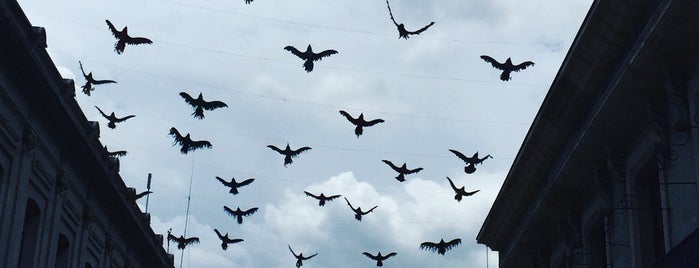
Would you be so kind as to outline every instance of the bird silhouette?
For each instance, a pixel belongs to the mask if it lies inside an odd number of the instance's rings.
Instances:
[[[367,211],[362,211],[361,207],[354,208],[348,200],[347,198],[344,198],[346,201],[348,205],[355,213],[355,219],[359,221],[361,221],[363,215],[365,215],[371,213],[374,209],[378,207],[378,206],[379,205],[375,206]]]
[[[204,119],[204,110],[213,110],[218,108],[229,107],[224,102],[218,101],[211,101],[209,102],[204,100],[201,92],[196,99],[191,97],[190,95],[185,92],[180,92],[179,95],[184,98],[186,103],[190,104],[194,108],[193,117],[199,119]]]
[[[337,198],[341,196],[342,195],[335,195],[327,196],[327,197],[322,193],[319,195],[315,195],[309,192],[305,191],[303,192],[308,196],[313,198],[319,200],[319,206],[324,206],[326,202],[326,201],[330,201]]]
[[[338,112],[350,121],[350,122],[356,126],[355,130],[355,134],[359,139],[359,136],[363,134],[363,127],[365,127],[372,126],[376,124],[386,122],[382,119],[375,119],[370,121],[366,121],[364,118],[363,113],[360,113],[359,117],[355,119],[351,115],[346,112],[342,110]]]
[[[168,241],[176,241],[178,244],[178,249],[185,249],[186,246],[193,244],[197,244],[199,243],[199,239],[198,237],[194,237],[186,238],[183,236],[177,237],[171,234],[168,234],[168,238],[167,236]]]
[[[305,52],[301,52],[293,46],[287,46],[283,48],[288,51],[305,61],[303,65],[305,70],[309,72],[313,71],[314,61],[320,61],[322,58],[331,56],[331,55],[339,53],[337,51],[332,49],[323,51],[317,54],[313,52],[310,43]]]
[[[202,148],[213,148],[210,142],[205,140],[197,141],[192,140],[189,133],[185,136],[183,136],[179,133],[175,127],[171,127],[169,134],[174,137],[175,141],[173,144],[173,146],[176,144],[182,145],[180,151],[182,154],[186,154],[191,151]]]
[[[383,160],[381,161],[385,163],[388,165],[395,171],[399,173],[399,175],[395,177],[399,182],[404,182],[405,180],[404,176],[408,174],[410,174],[417,173],[423,169],[423,168],[419,167],[414,169],[407,169],[406,164],[405,162],[401,167],[398,167],[388,160]]]
[[[273,145],[266,146],[277,152],[283,155],[285,155],[284,164],[285,167],[293,162],[292,159],[297,157],[302,153],[312,149],[309,147],[302,147],[296,150],[291,150],[289,145],[288,142],[284,151]]]
[[[476,171],[476,169],[475,165],[480,164],[488,158],[493,158],[489,154],[482,158],[479,158],[478,153],[477,151],[472,157],[466,157],[465,155],[458,151],[451,149],[448,150],[453,153],[467,164],[464,169],[465,173],[470,174],[471,174]]]
[[[510,75],[511,71],[518,72],[525,69],[530,66],[532,66],[535,64],[533,62],[529,61],[524,62],[517,65],[513,65],[511,58],[508,57],[505,63],[500,63],[492,58],[483,54],[480,58],[481,58],[492,65],[493,67],[502,71],[500,78],[503,81],[508,81],[511,79]]]
[[[383,257],[381,253],[380,250],[376,256],[375,256],[370,253],[366,252],[361,253],[373,260],[377,261],[377,262],[376,266],[381,267],[383,266],[383,261],[384,261],[389,258],[397,255],[397,253],[393,252],[390,253],[384,256]]]
[[[457,246],[461,243],[461,239],[456,238],[448,242],[446,242],[442,238],[439,243],[428,242],[424,242],[420,244],[420,249],[434,251],[432,252],[437,251],[438,254],[445,255],[446,251],[452,249],[452,248]]]
[[[105,144],[104,148],[107,153],[108,156],[110,157],[114,157],[119,158],[117,157],[125,156],[127,153],[127,151],[123,151],[125,150],[111,152],[108,150],[106,145]]]
[[[236,182],[235,178],[232,178],[230,182],[228,182],[221,178],[217,176],[216,175],[216,179],[221,182],[224,186],[225,186],[230,188],[229,194],[230,193],[235,195],[239,193],[238,191],[238,187],[240,187],[248,185],[254,181],[254,178],[252,178],[245,180],[241,182],[240,183]]]
[[[247,4],[250,4],[253,0],[245,0],[246,5]]]
[[[255,213],[258,209],[258,207],[254,207],[244,211],[239,208],[241,207],[237,207],[235,211],[226,206],[224,206],[224,211],[229,215],[232,217],[236,217],[239,224],[242,224],[243,220],[243,217],[246,217],[251,215]]]
[[[127,44],[131,45],[148,44],[152,44],[152,41],[150,39],[142,37],[132,37],[128,35],[128,30],[126,26],[119,32],[110,21],[106,19],[106,22],[112,34],[117,38],[117,42],[115,44],[115,52],[118,54],[122,54]]]
[[[114,112],[113,112],[109,115],[105,114],[99,107],[95,106],[104,118],[105,118],[109,121],[108,126],[109,128],[113,129],[116,127],[116,123],[119,123],[127,120],[128,119],[135,117],[135,115],[129,115],[122,118],[118,118],[116,117]]]
[[[132,196],[130,196],[130,200],[133,202],[137,202],[135,201],[150,194],[154,192],[150,191],[146,191],[136,194],[135,189],[134,190],[132,193]]]
[[[472,191],[474,192],[469,192],[465,191],[465,186],[460,187],[462,188],[457,188],[453,182],[448,176],[447,178],[448,180],[452,189],[454,190],[456,194],[454,198],[458,201],[460,202],[461,201],[463,196],[470,196],[480,191],[481,190]]]
[[[297,268],[301,267],[303,265],[302,261],[307,260],[317,255],[319,253],[316,253],[310,256],[306,257],[303,256],[303,253],[298,254],[298,256],[291,248],[289,244],[288,247],[292,254],[297,260],[296,265]]]
[[[90,96],[91,92],[95,90],[96,89],[92,86],[95,85],[111,83],[117,83],[116,81],[110,80],[95,80],[93,77],[92,72],[85,74],[81,61],[79,61],[80,69],[86,81],[86,83],[80,88],[82,88],[82,92],[87,95]]]
[[[223,235],[216,229],[214,229],[215,232],[220,240],[222,241],[221,246],[223,250],[226,250],[227,249],[229,244],[232,244],[241,242],[245,241],[242,239],[232,239],[228,237],[228,233],[227,233],[224,235]]]
[[[388,0],[386,0],[386,1],[390,16],[390,18],[394,24],[397,28],[399,33],[399,38],[409,39],[409,35],[418,35],[426,30],[434,24],[434,22],[431,22],[427,25],[415,31],[407,31],[405,28],[404,24],[400,23],[400,24],[396,22],[392,13],[389,2]]]

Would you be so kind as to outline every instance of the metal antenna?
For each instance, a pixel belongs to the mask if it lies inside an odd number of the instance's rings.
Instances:
[[[190,207],[191,195],[193,178],[195,161],[193,157],[192,168],[190,178],[189,192],[187,198],[187,205],[185,221],[184,233],[183,236],[186,237],[188,222]],[[182,267],[184,254],[184,249],[182,249],[182,251],[180,263],[180,268]]]
[[[486,245],[484,245],[486,250],[486,262],[487,268],[489,267],[489,259],[488,250],[488,246]]]
[[[151,180],[152,174],[150,173],[148,173],[147,184],[147,191],[150,191],[151,187]],[[150,194],[149,193],[146,197],[145,213],[148,213],[148,208],[149,198]]]

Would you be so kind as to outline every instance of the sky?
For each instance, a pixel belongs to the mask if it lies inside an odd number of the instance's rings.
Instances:
[[[305,255],[319,253],[302,267],[373,267],[375,263],[360,253],[399,253],[384,263],[386,267],[497,267],[497,255],[475,239],[528,130],[590,6],[591,0],[391,1],[394,18],[412,31],[434,21],[434,25],[420,35],[401,40],[389,16],[385,1],[317,0],[293,1],[256,0],[247,6],[243,0],[126,0],[120,1],[18,0],[33,25],[47,28],[48,52],[63,77],[76,80],[76,98],[88,120],[100,122],[100,141],[112,151],[125,149],[129,154],[120,159],[120,174],[127,186],[144,191],[148,172],[153,176],[148,208],[155,233],[183,235],[200,237],[201,243],[187,247],[184,253],[171,244],[169,251],[175,255],[175,267],[285,267],[293,267],[295,260],[287,247]],[[122,55],[114,53],[114,39],[104,20],[108,19],[119,29],[128,25],[130,35],[151,38],[153,45],[127,46]],[[534,61],[534,66],[512,75],[512,81],[499,81],[500,73],[478,56],[486,54],[502,62],[510,56],[513,62]],[[301,60],[282,48],[291,45],[303,51],[310,43],[315,51],[334,49],[340,52],[317,62],[311,73],[304,72]],[[229,107],[206,112],[203,120],[196,119],[178,92],[225,102]],[[336,199],[321,207],[303,192],[339,194],[365,209],[378,205],[377,209],[358,222],[343,199]],[[197,140],[209,140],[214,147],[182,155],[167,132],[173,127]],[[447,150],[493,155],[472,174],[464,174],[464,163]],[[339,114],[340,109],[369,119],[382,118],[386,122],[365,129],[361,138],[354,135],[354,126]],[[313,147],[285,168],[282,156],[265,146],[272,144],[283,148],[288,142],[293,149],[303,146]],[[78,61],[97,79],[112,79],[119,83],[97,86],[89,97],[78,88],[86,82],[80,72]],[[443,256],[419,248],[420,242],[459,239],[463,242]],[[380,160],[425,169],[407,176],[405,183],[395,180],[396,173]],[[214,178],[218,176],[228,180],[256,179],[233,196]],[[245,208],[260,207],[240,224],[223,212],[223,206]],[[118,116],[137,115],[110,130],[94,105]],[[481,192],[457,202],[446,178],[451,177],[457,185]],[[213,228],[245,241],[222,250]],[[137,202],[145,211],[145,198]],[[189,189],[192,194],[187,215]]]

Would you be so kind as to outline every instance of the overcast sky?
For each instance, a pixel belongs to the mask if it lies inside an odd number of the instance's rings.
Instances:
[[[121,175],[127,185],[145,191],[147,173],[154,174],[148,209],[155,232],[165,234],[170,227],[176,236],[183,234],[190,178],[193,182],[187,236],[198,236],[202,242],[186,249],[183,267],[293,267],[295,260],[286,245],[305,255],[319,253],[303,267],[370,267],[376,264],[361,254],[365,251],[399,254],[385,262],[385,267],[486,267],[486,248],[474,240],[529,127],[592,1],[588,0],[491,0],[391,1],[391,8],[397,21],[413,31],[434,20],[435,24],[421,35],[399,40],[384,0],[310,0],[300,1],[256,0],[247,6],[243,0],[128,0],[122,1],[18,0],[33,25],[46,27],[49,53],[63,76],[75,79],[77,99],[88,119],[100,122],[101,140],[111,150],[128,150],[128,155],[121,158]],[[104,20],[108,19],[119,29],[128,25],[130,35],[152,38],[153,45],[128,46],[121,56],[114,52],[115,41]],[[203,121],[191,117],[192,109],[177,93],[184,91],[194,96],[202,92],[205,99],[225,101],[230,107],[206,112]],[[301,60],[282,48],[290,44],[303,51],[309,43],[317,51],[335,48],[339,53],[315,63],[314,72],[305,73]],[[182,155],[167,133],[171,127],[213,143],[213,148]],[[537,65],[513,74],[510,82],[499,81],[499,73],[478,56],[488,55],[503,62],[508,56],[516,63],[531,60]],[[321,206],[302,192],[306,191],[344,195],[356,206],[378,208],[358,222],[342,198]],[[387,122],[366,129],[359,139],[353,134],[354,127],[337,111],[344,110],[356,117],[362,111],[367,119],[382,118]],[[464,174],[464,163],[447,150],[493,155],[472,174]],[[418,249],[421,242],[461,238],[463,243],[443,256]],[[84,81],[77,61],[97,79],[115,79],[118,84],[98,85],[90,97],[79,91]],[[283,148],[288,141],[292,148],[307,146],[313,147],[284,168],[283,157],[265,146],[272,144]],[[400,182],[382,159],[425,169]],[[214,177],[256,180],[232,196]],[[239,225],[222,210],[224,205],[234,208],[261,208]],[[445,177],[449,176],[459,186],[482,191],[457,203]],[[137,115],[110,130],[94,106],[118,116]],[[245,241],[222,250],[213,228]],[[182,252],[171,245],[178,268]],[[498,253],[490,253],[490,267],[496,267]],[[138,204],[145,209],[145,198]]]

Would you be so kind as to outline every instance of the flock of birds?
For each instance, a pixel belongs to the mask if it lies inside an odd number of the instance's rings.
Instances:
[[[211,111],[229,106],[221,101],[205,101],[201,92],[196,98],[183,91],[178,94],[183,98],[185,103],[193,108],[192,116],[197,119],[203,120],[205,116],[204,111]],[[106,20],[109,29],[117,40],[114,49],[117,54],[123,54],[127,45],[153,44],[148,38],[130,36],[126,26],[120,32],[110,21]],[[182,154],[205,148],[212,148],[211,142],[204,140],[193,140],[189,133],[183,135],[173,126],[169,131],[169,135],[174,139],[173,145],[179,145]],[[285,49],[304,61],[303,66],[305,71],[312,72],[314,68],[314,63],[339,52],[329,49],[315,54],[310,44],[303,53],[292,46],[286,46]],[[482,59],[501,71],[500,79],[509,82],[511,73],[521,71],[535,64],[530,61],[514,65],[509,57],[503,64],[490,57],[483,54]],[[354,134],[359,138],[364,132],[364,128],[386,122],[382,119],[366,120],[363,113],[355,117],[342,110],[338,112],[354,126]],[[311,147],[305,146],[293,150],[288,143],[283,150],[273,144],[266,147],[284,156],[283,166],[287,167],[302,153],[310,151]],[[442,239],[438,242],[424,242],[419,245],[420,249],[428,250],[443,255],[449,250],[461,244],[461,239],[457,238],[447,242]],[[470,175],[476,171],[476,165],[482,164],[490,155],[480,158],[477,152],[469,157],[456,150],[449,150],[465,163],[464,172]],[[390,19],[396,27],[400,38],[407,39],[412,35],[418,35],[432,27],[434,22],[414,31],[408,31],[402,23],[396,22],[390,7],[388,0],[386,0]],[[406,162],[399,166],[388,160],[381,160],[398,174],[395,179],[400,182],[404,182],[406,175],[414,174],[422,171],[423,167],[408,168]],[[89,96],[95,90],[94,86],[118,82],[111,80],[95,80],[91,71],[87,75],[79,61],[81,71],[86,81],[82,88],[82,92]],[[234,210],[224,205],[223,212],[236,219],[237,224],[242,224],[244,218],[253,215],[259,210],[256,206],[243,211],[239,206]],[[254,182],[253,177],[239,182],[234,178],[229,181],[216,177],[219,182],[228,189],[229,193],[235,195],[239,194],[239,188],[249,185]],[[199,243],[199,237],[174,236],[168,231],[167,241],[176,242],[178,249],[184,250],[188,245]],[[454,199],[460,202],[462,198],[474,195],[481,190],[466,191],[465,186],[457,187],[450,177],[446,177],[455,194]],[[136,115],[117,117],[113,112],[108,115],[95,105],[103,117],[108,120],[108,128],[115,129],[118,123],[122,123]],[[327,195],[323,193],[318,194],[304,191],[307,196],[318,201],[318,206],[323,207],[326,203],[343,196],[340,194]],[[345,196],[345,201],[354,214],[356,220],[361,221],[363,217],[377,209],[378,204],[367,210],[363,210],[360,206],[354,207]],[[241,243],[243,239],[229,237],[227,232],[224,236],[217,228],[213,230],[221,241],[221,249],[226,250],[230,244]],[[383,266],[384,261],[397,255],[396,251],[385,255],[379,252],[375,255],[368,252],[361,253],[375,262],[377,266]],[[296,254],[289,244],[289,249],[296,260],[296,267],[301,267],[305,261],[315,257],[317,253],[305,257],[302,253]],[[110,157],[118,157],[126,155],[127,151],[120,151],[110,152],[105,145],[105,150]],[[139,198],[152,193],[148,191],[137,194],[134,192],[131,198],[134,202]],[[245,0],[245,4],[249,4],[254,0]]]

